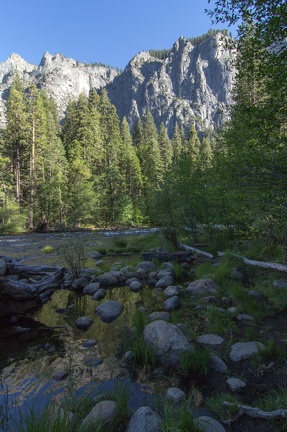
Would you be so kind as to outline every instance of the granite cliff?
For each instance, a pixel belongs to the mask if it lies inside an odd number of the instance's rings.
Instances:
[[[186,127],[193,123],[198,130],[213,129],[221,126],[228,116],[228,107],[232,100],[232,88],[235,76],[235,69],[233,65],[234,53],[226,47],[222,34],[219,33],[197,45],[193,45],[191,41],[181,37],[176,42],[163,58],[159,58],[146,51],[141,52],[133,58],[122,72],[113,68],[98,64],[90,64],[80,63],[75,60],[67,58],[60,54],[52,55],[46,52],[38,66],[30,64],[16,54],[12,54],[6,61],[0,64],[0,119],[2,126],[5,122],[5,105],[14,76],[17,71],[25,85],[36,84],[37,88],[42,88],[55,99],[59,110],[60,119],[64,116],[65,109],[69,99],[75,99],[82,93],[88,94],[91,88],[100,89],[106,87],[111,101],[116,107],[121,120],[125,115],[131,127],[135,126],[136,120],[150,110],[157,124],[163,121],[171,133],[176,122]]]

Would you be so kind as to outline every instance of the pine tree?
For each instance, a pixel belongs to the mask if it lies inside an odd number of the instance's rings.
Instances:
[[[5,137],[5,145],[4,156],[8,156],[11,162],[10,169],[13,174],[15,187],[15,198],[17,203],[21,202],[23,198],[22,193],[21,169],[27,156],[28,138],[28,131],[29,127],[26,101],[24,94],[24,90],[17,73],[11,87],[7,103],[7,110],[6,117],[7,123]]]
[[[188,136],[186,143],[186,145],[184,148],[183,152],[191,155],[193,160],[196,160],[198,157],[200,152],[201,144],[196,130],[194,126],[193,125],[189,127]]]
[[[168,172],[167,171],[172,162],[173,158],[173,148],[165,127],[163,123],[161,123],[159,129],[158,137],[158,141],[162,159],[163,160],[164,172]]]
[[[122,218],[126,221],[128,219],[132,222],[137,222],[139,217],[139,209],[140,199],[142,192],[142,177],[140,163],[136,153],[136,149],[134,147],[132,143],[132,138],[130,133],[129,126],[125,117],[124,116],[121,126],[121,137],[123,145],[123,159],[121,163],[122,170],[124,175],[124,180],[126,195],[129,199],[124,210],[125,216]]]
[[[120,131],[119,122],[115,107],[110,103],[106,90],[103,90],[101,96],[99,106],[101,131],[103,150],[103,157],[100,170],[99,171],[100,177],[98,187],[101,191],[100,202],[100,211],[106,226],[109,225],[114,225],[118,217],[120,210],[120,203],[125,189],[124,178],[120,164],[121,159],[122,161],[123,147]]]
[[[159,189],[163,179],[164,166],[158,143],[158,135],[156,127],[151,113],[149,111],[145,118],[143,123],[142,134],[142,140],[138,148],[138,155],[141,165],[145,193],[146,195],[149,191]]]
[[[174,161],[177,161],[182,153],[183,151],[183,145],[182,134],[176,122],[172,139],[173,157]]]

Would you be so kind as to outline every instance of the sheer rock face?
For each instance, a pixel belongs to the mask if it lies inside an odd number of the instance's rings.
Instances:
[[[106,87],[111,101],[116,107],[121,120],[125,115],[132,129],[136,123],[139,116],[143,116],[150,109],[158,126],[163,121],[171,134],[176,121],[187,128],[194,123],[198,131],[217,128],[227,119],[227,109],[231,102],[231,93],[235,75],[235,71],[232,61],[235,54],[226,47],[221,34],[217,35],[194,47],[191,42],[181,37],[175,43],[168,56],[164,60],[153,57],[146,51],[141,52],[132,59],[122,73],[110,67],[81,63],[60,54],[52,55],[46,52],[43,57],[39,66],[31,65],[16,54],[12,54],[4,63],[0,63],[0,116],[0,123],[4,124],[4,106],[9,94],[9,89],[17,70],[26,87],[32,83],[43,89],[56,100],[61,119],[64,115],[65,109],[69,99],[77,99],[81,93],[88,94],[92,88],[98,89]]]
[[[17,71],[25,87],[34,84],[39,88],[44,89],[48,95],[53,97],[58,107],[59,114],[60,118],[63,118],[68,101],[77,99],[81,93],[88,95],[92,88],[99,89],[106,86],[109,82],[113,80],[119,73],[116,69],[96,64],[89,64],[81,63],[73,59],[67,58],[60,54],[52,55],[46,51],[39,66],[33,65],[28,63],[16,54],[12,54],[4,63],[0,63],[0,124],[4,122],[4,111],[5,103],[9,95],[9,89]]]
[[[157,125],[163,122],[171,133],[176,121],[181,125],[188,127],[193,123],[198,130],[219,128],[227,118],[227,109],[232,101],[232,92],[235,76],[235,70],[233,63],[235,53],[225,47],[225,43],[221,34],[217,35],[194,47],[191,42],[181,37],[174,45],[168,57],[162,60],[153,57],[147,52],[142,52],[134,57],[123,72],[112,81],[107,87],[111,102],[116,105],[120,118],[125,116],[132,127],[136,124],[138,116],[144,116],[148,109],[152,112]]]

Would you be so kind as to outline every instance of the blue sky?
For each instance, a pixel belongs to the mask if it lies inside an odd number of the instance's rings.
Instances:
[[[4,61],[13,53],[17,53],[30,63],[39,64],[44,52],[47,51],[53,54],[59,53],[82,62],[99,62],[123,69],[131,59],[139,52],[143,50],[171,48],[174,42],[181,36],[189,37],[198,36],[206,32],[211,28],[223,28],[223,26],[212,26],[210,18],[204,13],[204,9],[209,7],[207,0],[57,0],[2,0],[0,10],[1,14],[0,35],[0,62]]]

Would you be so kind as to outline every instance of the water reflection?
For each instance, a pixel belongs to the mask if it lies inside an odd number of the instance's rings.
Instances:
[[[100,302],[92,300],[91,296],[83,296],[67,290],[59,290],[55,292],[50,300],[31,317],[40,325],[51,330],[50,338],[40,339],[26,349],[25,357],[20,360],[13,361],[1,371],[2,380],[9,390],[9,403],[20,406],[24,402],[27,407],[39,396],[47,400],[52,397],[63,394],[72,382],[74,391],[85,388],[92,383],[99,385],[119,377],[128,379],[127,371],[120,366],[115,354],[120,341],[120,337],[122,326],[132,326],[132,317],[138,305],[143,304],[149,312],[159,309],[159,299],[156,291],[146,286],[140,293],[132,293],[128,287],[120,287],[107,290],[106,298]],[[124,303],[124,310],[120,317],[113,322],[108,324],[101,321],[95,313],[95,308],[109,298]],[[93,319],[93,323],[86,332],[80,331],[74,324],[76,319],[81,316],[87,316]],[[81,343],[88,339],[94,339],[98,342],[94,347],[84,348]],[[59,382],[54,378],[63,371],[68,372],[68,379]],[[98,359],[102,360],[99,365]]]

